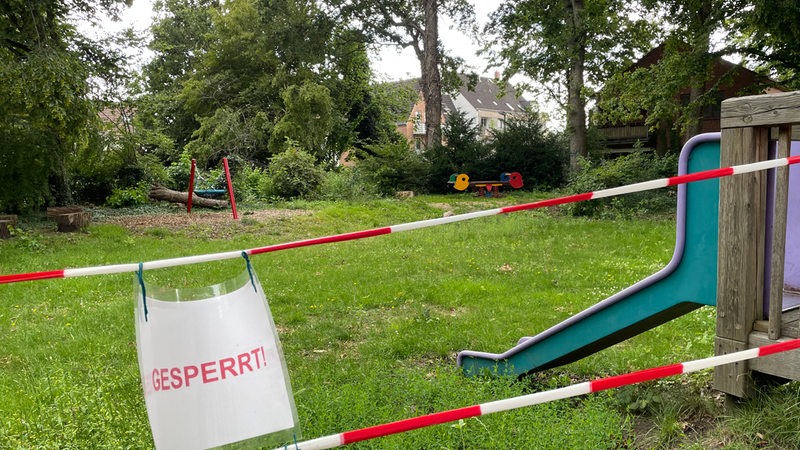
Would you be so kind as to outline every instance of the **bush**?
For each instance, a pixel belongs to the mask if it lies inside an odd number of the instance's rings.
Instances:
[[[503,130],[495,132],[491,147],[492,151],[491,165],[495,171],[491,176],[497,177],[501,172],[519,172],[522,176],[526,187],[537,187],[543,189],[549,189],[563,186],[567,180],[569,156],[568,144],[564,138],[547,130],[539,114],[533,111],[529,111],[522,115],[511,118],[507,121]]]
[[[359,161],[356,170],[359,176],[367,186],[373,186],[380,194],[392,195],[396,192],[405,190],[420,191],[425,191],[428,181],[429,164],[418,154],[410,150],[407,141],[400,142],[369,146],[367,147],[373,154]]]
[[[131,207],[146,204],[149,200],[149,192],[150,186],[148,182],[140,182],[139,184],[133,187],[121,188],[114,188],[111,194],[106,200],[106,205],[113,208]]]
[[[660,156],[650,153],[637,152],[611,160],[606,160],[595,166],[587,160],[581,160],[581,169],[568,184],[567,190],[570,194],[574,194],[614,187],[638,182],[667,177],[675,174],[677,170],[677,155]],[[599,216],[632,216],[669,211],[675,204],[675,188],[634,193],[622,196],[569,204],[566,209],[573,215],[594,217]]]
[[[453,173],[464,173],[475,179],[493,179],[498,177],[500,173],[493,165],[489,157],[490,150],[479,141],[480,131],[472,119],[468,119],[465,113],[458,111],[449,113],[442,131],[443,144],[427,148],[423,156],[431,163],[428,176],[429,184],[429,190],[433,192],[447,192],[447,181]]]
[[[337,170],[326,172],[318,193],[320,199],[327,200],[357,200],[378,197],[380,193],[378,186],[367,180],[362,170],[359,170],[345,167]]]
[[[288,149],[272,157],[268,170],[268,174],[271,181],[271,194],[283,198],[294,198],[308,195],[316,191],[322,181],[323,173],[316,165],[314,156],[299,148],[293,141],[289,140]]]

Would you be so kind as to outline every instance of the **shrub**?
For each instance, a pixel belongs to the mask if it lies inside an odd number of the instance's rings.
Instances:
[[[488,174],[495,177],[504,172],[520,172],[527,187],[537,187],[545,189],[563,186],[567,180],[569,155],[567,142],[562,137],[547,130],[539,114],[528,110],[525,114],[511,118],[507,121],[503,130],[494,132],[494,138],[491,144],[491,165],[497,173]]]
[[[271,180],[273,195],[284,198],[292,198],[305,196],[314,192],[322,181],[322,170],[316,166],[314,156],[299,148],[295,142],[289,140],[288,149],[270,158],[268,173]]]
[[[106,205],[110,207],[117,208],[136,206],[148,203],[149,199],[149,183],[145,182],[141,182],[135,186],[124,188],[114,188],[111,194],[106,200]]]
[[[637,152],[610,160],[606,160],[595,166],[587,160],[581,160],[581,169],[567,185],[568,192],[574,194],[608,188],[675,175],[677,167],[677,154],[660,157],[654,154]],[[577,216],[631,216],[668,211],[674,206],[675,188],[668,190],[649,191],[608,198],[570,204],[567,208],[570,213]]]
[[[166,170],[169,177],[168,188],[182,191],[187,189],[189,182],[191,167],[191,156],[186,152],[181,154],[179,161],[171,163],[169,167]]]
[[[318,193],[319,197],[324,200],[354,200],[371,198],[379,196],[380,192],[378,186],[367,180],[362,170],[347,168],[342,168],[337,170],[326,172]]]
[[[430,147],[423,154],[430,164],[429,175],[429,189],[434,192],[444,192],[448,189],[446,183],[452,173],[465,173],[474,179],[496,178],[500,172],[493,166],[489,156],[490,150],[479,141],[480,131],[472,119],[468,119],[465,113],[458,111],[449,113],[442,131],[443,144]]]
[[[429,165],[422,156],[410,150],[406,141],[369,146],[368,149],[373,153],[359,162],[356,168],[359,175],[367,184],[375,187],[379,193],[389,195],[401,190],[424,191],[428,183]]]

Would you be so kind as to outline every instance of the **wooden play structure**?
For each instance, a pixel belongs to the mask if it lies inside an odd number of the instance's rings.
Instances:
[[[795,291],[797,281],[786,279],[800,262],[796,257],[800,243],[796,238],[800,231],[800,223],[796,220],[787,222],[787,210],[796,211],[800,202],[799,188],[790,189],[790,167],[782,167],[769,172],[763,171],[720,180],[717,292],[717,325],[715,345],[716,354],[726,354],[767,344],[800,337],[800,312],[795,305],[800,298]],[[721,120],[721,166],[734,165],[762,161],[772,157],[786,157],[792,151],[797,154],[800,146],[792,144],[792,126],[800,124],[800,91],[778,94],[743,97],[726,100],[722,103]],[[740,398],[752,395],[758,373],[800,381],[800,354],[795,351],[754,361],[719,366],[714,372],[714,388]],[[792,238],[787,249],[787,227]]]

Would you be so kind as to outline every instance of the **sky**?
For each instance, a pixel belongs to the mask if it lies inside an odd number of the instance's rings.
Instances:
[[[412,49],[406,49],[401,52],[392,47],[384,47],[376,54],[371,55],[376,76],[381,81],[390,81],[420,77],[420,65]],[[446,18],[440,17],[440,37],[445,47],[453,54],[462,58],[479,73],[486,76],[493,76],[494,70],[486,70],[487,61],[476,55],[479,46],[450,26],[452,25]],[[147,31],[152,21],[152,0],[134,0],[132,6],[125,10],[120,22],[103,21],[103,30],[85,30],[97,35],[103,33],[113,33],[132,26],[136,31]],[[502,0],[468,0],[474,5],[479,25],[483,26],[488,20],[489,14],[496,10]],[[143,55],[146,59],[149,55]]]

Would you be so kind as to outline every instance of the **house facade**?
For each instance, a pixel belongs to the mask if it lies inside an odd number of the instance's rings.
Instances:
[[[720,107],[722,101],[729,98],[758,93],[771,93],[784,92],[779,87],[770,87],[770,80],[742,66],[718,57],[713,62],[712,75],[702,88],[706,92],[713,92],[714,102],[705,106],[702,111],[699,128],[701,133],[720,131]],[[612,125],[605,125],[598,128],[605,140],[609,153],[626,153],[638,150],[655,150],[662,154],[670,149],[680,148],[689,136],[683,136],[673,130],[672,124],[664,123],[655,131],[650,131],[643,118],[642,120]],[[665,46],[662,44],[646,54],[629,69],[632,70],[649,67],[657,63],[664,55]],[[677,93],[676,100],[685,105],[689,103],[690,89],[686,88]]]
[[[503,93],[498,84],[499,72],[495,78],[479,77],[475,85],[471,90],[467,86],[465,77],[458,93],[454,95],[442,93],[442,112],[441,123],[444,124],[447,116],[450,112],[457,111],[463,112],[468,120],[472,120],[474,124],[478,126],[481,139],[489,138],[493,130],[502,130],[505,126],[506,120],[512,116],[523,112],[528,105],[528,101],[521,97],[517,97],[510,93]],[[409,141],[411,147],[417,151],[422,151],[427,144],[425,134],[425,102],[420,91],[417,102],[412,106],[406,122],[397,124],[397,131]]]

